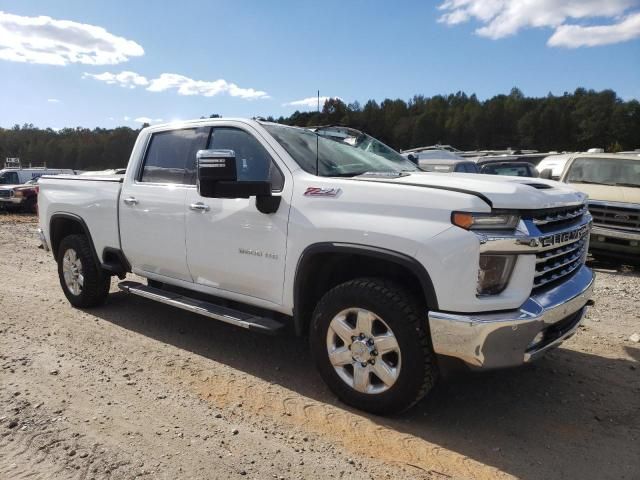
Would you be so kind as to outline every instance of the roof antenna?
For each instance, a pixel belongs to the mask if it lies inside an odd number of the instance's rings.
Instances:
[[[316,134],[316,176],[319,176],[319,135],[317,131]],[[317,94],[317,103],[318,123],[320,120],[320,92],[318,89]]]

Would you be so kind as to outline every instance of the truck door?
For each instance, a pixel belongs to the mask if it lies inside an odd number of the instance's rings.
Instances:
[[[187,128],[153,133],[148,143],[139,171],[124,184],[120,197],[119,212],[121,241],[123,250],[131,264],[135,273],[150,274],[192,282],[187,264],[185,242],[185,200],[187,192],[195,188],[195,184],[190,183],[194,177],[193,172],[186,166],[195,156],[197,151],[206,147],[210,127],[204,128]]]
[[[265,214],[258,211],[255,197],[231,199],[205,198],[200,196],[195,188],[187,191],[186,208],[186,226],[187,260],[194,282],[220,290],[258,298],[277,304],[282,302],[288,220],[292,182],[284,180],[285,167],[280,168],[274,160],[276,154],[258,133],[243,124],[236,126],[213,127],[207,149],[229,149],[235,152],[239,180],[250,181],[271,181],[274,194],[281,195],[281,202],[276,213]]]

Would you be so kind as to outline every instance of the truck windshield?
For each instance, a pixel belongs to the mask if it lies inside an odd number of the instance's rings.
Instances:
[[[318,161],[318,176],[340,176],[349,177],[371,172],[381,173],[385,172],[394,173],[420,170],[415,164],[398,154],[390,155],[386,150],[393,151],[380,142],[367,135],[359,145],[334,140],[305,129],[273,124],[262,124],[265,128],[304,170],[316,175],[316,154]],[[378,149],[377,144],[385,147],[384,153]]]
[[[565,181],[568,183],[579,183],[640,187],[640,160],[627,159],[593,158],[579,158],[572,163],[567,173]]]

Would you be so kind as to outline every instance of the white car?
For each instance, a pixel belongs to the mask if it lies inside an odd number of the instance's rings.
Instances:
[[[57,261],[60,285],[71,305],[85,309],[106,301],[112,274],[124,279],[128,271],[147,278],[147,284],[124,280],[119,287],[132,294],[244,328],[275,334],[288,325],[300,336],[309,336],[310,348],[321,376],[340,399],[358,408],[381,414],[403,411],[417,402],[435,386],[440,358],[452,357],[475,369],[510,367],[534,360],[576,332],[593,289],[593,272],[584,264],[591,217],[585,206],[586,196],[565,184],[530,178],[426,173],[406,159],[381,157],[374,146],[367,151],[304,129],[246,119],[208,119],[143,128],[133,149],[125,176],[45,177],[40,181],[40,237]]]

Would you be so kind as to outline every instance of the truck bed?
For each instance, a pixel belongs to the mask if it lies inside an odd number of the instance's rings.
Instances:
[[[94,176],[58,175],[56,176],[43,176],[39,181],[40,192],[38,198],[39,219],[40,225],[49,242],[50,236],[48,221],[52,215],[67,215],[81,217],[91,233],[96,252],[100,258],[105,247],[120,248],[118,217],[118,204],[123,179],[123,175]]]

